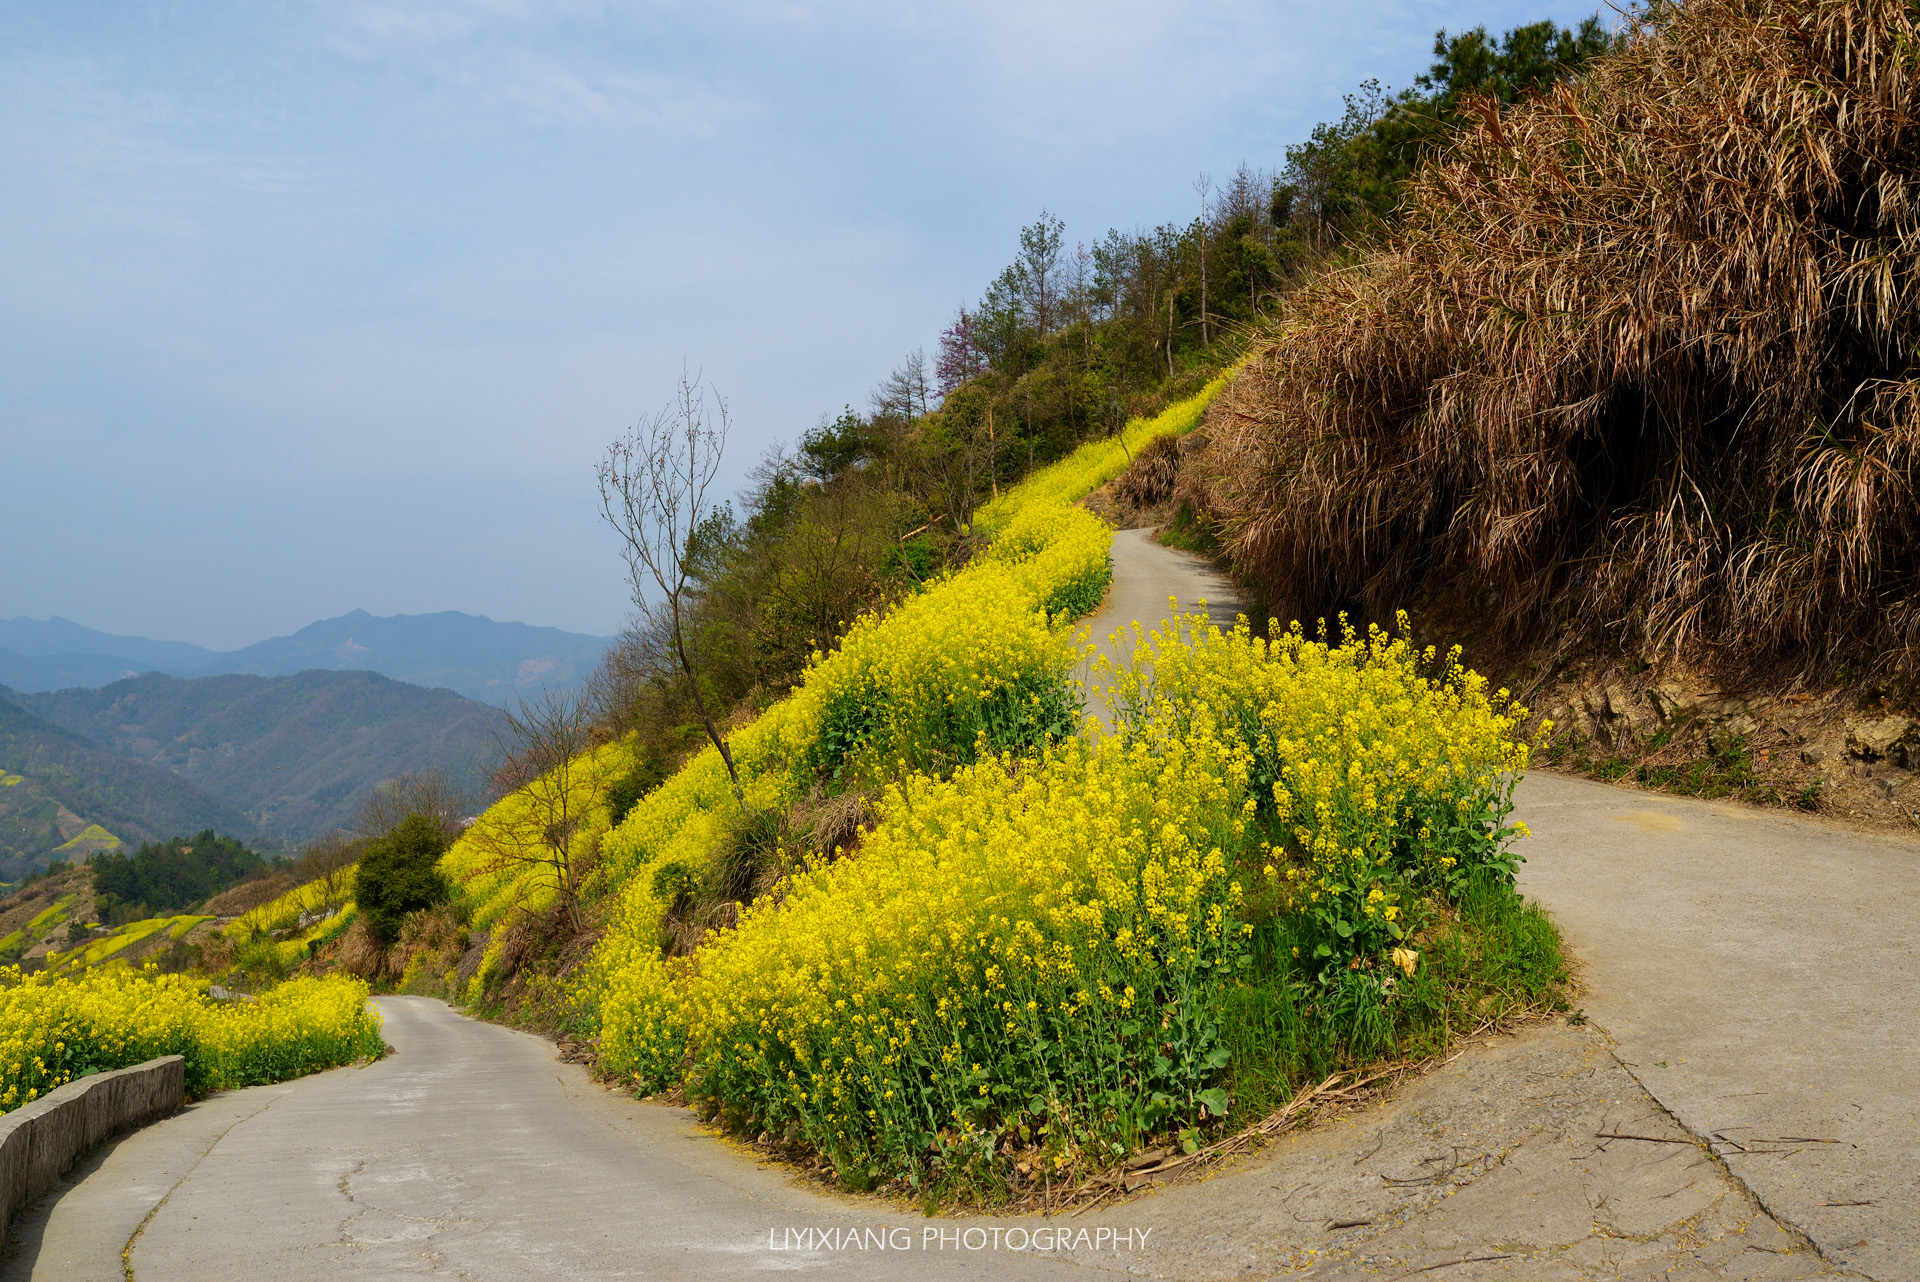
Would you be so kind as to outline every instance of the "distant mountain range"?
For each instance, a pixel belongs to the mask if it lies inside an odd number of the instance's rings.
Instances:
[[[573,688],[584,682],[611,642],[604,638],[454,612],[378,617],[359,610],[241,649],[223,653],[186,643],[108,634],[61,618],[0,620],[0,683],[27,694],[81,687],[95,688],[153,671],[183,678],[236,674],[274,677],[316,669],[369,671],[412,684],[451,690],[468,698],[502,706],[547,687]]]
[[[287,850],[348,822],[376,783],[403,773],[437,769],[478,801],[503,714],[490,705],[368,672],[308,670],[288,677],[229,675],[189,679],[153,672],[104,686],[31,693],[0,688],[0,880],[12,880],[55,857],[81,857],[103,843],[101,830],[129,846],[212,829],[262,848]]]

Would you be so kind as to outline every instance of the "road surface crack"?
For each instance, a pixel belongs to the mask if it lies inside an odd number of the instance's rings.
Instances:
[[[218,1133],[202,1153],[149,1211],[130,1236],[121,1254],[125,1282],[135,1282],[135,1271],[132,1258],[135,1246],[147,1227],[175,1193],[234,1128],[266,1111],[283,1096],[275,1096],[244,1116],[236,1119]]]
[[[1813,1238],[1789,1215],[1776,1207],[1728,1164],[1715,1142],[1720,1137],[1714,1132],[1703,1134],[1687,1124],[1662,1100],[1652,1084],[1641,1076],[1636,1065],[1623,1059],[1614,1045],[1611,1034],[1595,1025],[1604,1038],[1608,1051],[1625,1072],[1638,1084],[1662,1115],[1704,1152],[1708,1158],[1732,1184],[1746,1192],[1765,1213],[1804,1249],[1843,1277],[1868,1278],[1872,1276],[1846,1268],[1829,1256]]]

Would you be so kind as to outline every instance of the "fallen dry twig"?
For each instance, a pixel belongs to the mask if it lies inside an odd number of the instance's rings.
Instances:
[[[1392,1278],[1387,1282],[1400,1282],[1400,1280],[1440,1269],[1462,1264],[1493,1261],[1518,1257],[1512,1253],[1473,1257],[1465,1257],[1458,1259],[1440,1262],[1407,1271]]]

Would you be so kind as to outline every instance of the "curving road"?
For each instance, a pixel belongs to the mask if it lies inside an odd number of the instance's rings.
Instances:
[[[929,1221],[815,1193],[706,1134],[686,1111],[645,1104],[593,1085],[581,1066],[556,1062],[550,1042],[465,1018],[435,1000],[389,996],[378,1000],[395,1054],[370,1065],[217,1096],[124,1139],[76,1174],[39,1214],[19,1221],[4,1277],[95,1281],[132,1275],[142,1282],[252,1282],[437,1275],[474,1279],[732,1278],[750,1269],[799,1267],[840,1279],[899,1277],[904,1256],[915,1276],[1078,1277],[1072,1265],[1031,1250],[1033,1223],[1021,1240],[1029,1249],[969,1250],[956,1239],[956,1223]],[[1112,1260],[1116,1251],[1091,1249],[1101,1221],[1092,1221],[1089,1249],[1064,1252],[1086,1263]]]
[[[1531,826],[1521,887],[1550,907],[1584,969],[1586,1011],[1612,1039],[1619,1060],[1668,1111],[1711,1149],[1775,1217],[1805,1233],[1831,1262],[1885,1282],[1920,1277],[1920,956],[1913,923],[1920,918],[1920,842],[1844,829],[1802,817],[1642,792],[1536,772],[1519,789],[1519,816]]]
[[[1520,814],[1532,826],[1522,884],[1554,911],[1582,963],[1589,1028],[1556,1028],[1475,1048],[1384,1106],[1291,1139],[1247,1169],[1069,1220],[934,1220],[820,1193],[704,1132],[687,1113],[604,1092],[538,1038],[471,1021],[425,998],[380,998],[395,1056],[371,1065],[214,1097],[104,1149],[13,1229],[0,1279],[306,1279],[445,1274],[471,1278],[721,1278],[774,1269],[850,1278],[1084,1276],[1088,1269],[1178,1277],[1287,1273],[1322,1278],[1399,1276],[1548,1278],[1869,1276],[1887,1282],[1920,1276],[1920,1024],[1911,1001],[1920,972],[1912,937],[1920,845],[1785,817],[1536,774],[1521,785]],[[1115,538],[1115,590],[1090,625],[1105,650],[1121,658],[1131,642],[1107,634],[1137,618],[1151,625],[1204,595],[1216,620],[1231,618],[1231,592],[1206,565],[1130,530]],[[1443,1180],[1419,1175],[1451,1150]]]

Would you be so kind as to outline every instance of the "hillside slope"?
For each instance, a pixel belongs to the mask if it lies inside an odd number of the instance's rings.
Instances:
[[[0,686],[0,774],[21,782],[0,786],[0,879],[11,880],[46,865],[61,847],[96,824],[128,845],[209,828],[249,841],[258,839],[258,828],[245,814],[165,767],[121,756],[77,733],[43,719],[16,701],[23,697]],[[89,849],[69,852],[83,855],[105,843],[86,843]]]
[[[248,827],[280,843],[297,843],[346,823],[377,782],[403,773],[439,768],[458,786],[476,792],[500,715],[495,709],[442,689],[427,689],[369,672],[315,671],[285,677],[229,676],[183,679],[152,673],[103,687],[14,696],[22,706],[74,736],[149,767],[170,770],[248,817]],[[234,830],[218,822],[171,827],[158,835],[173,836],[211,826],[226,835]]]

